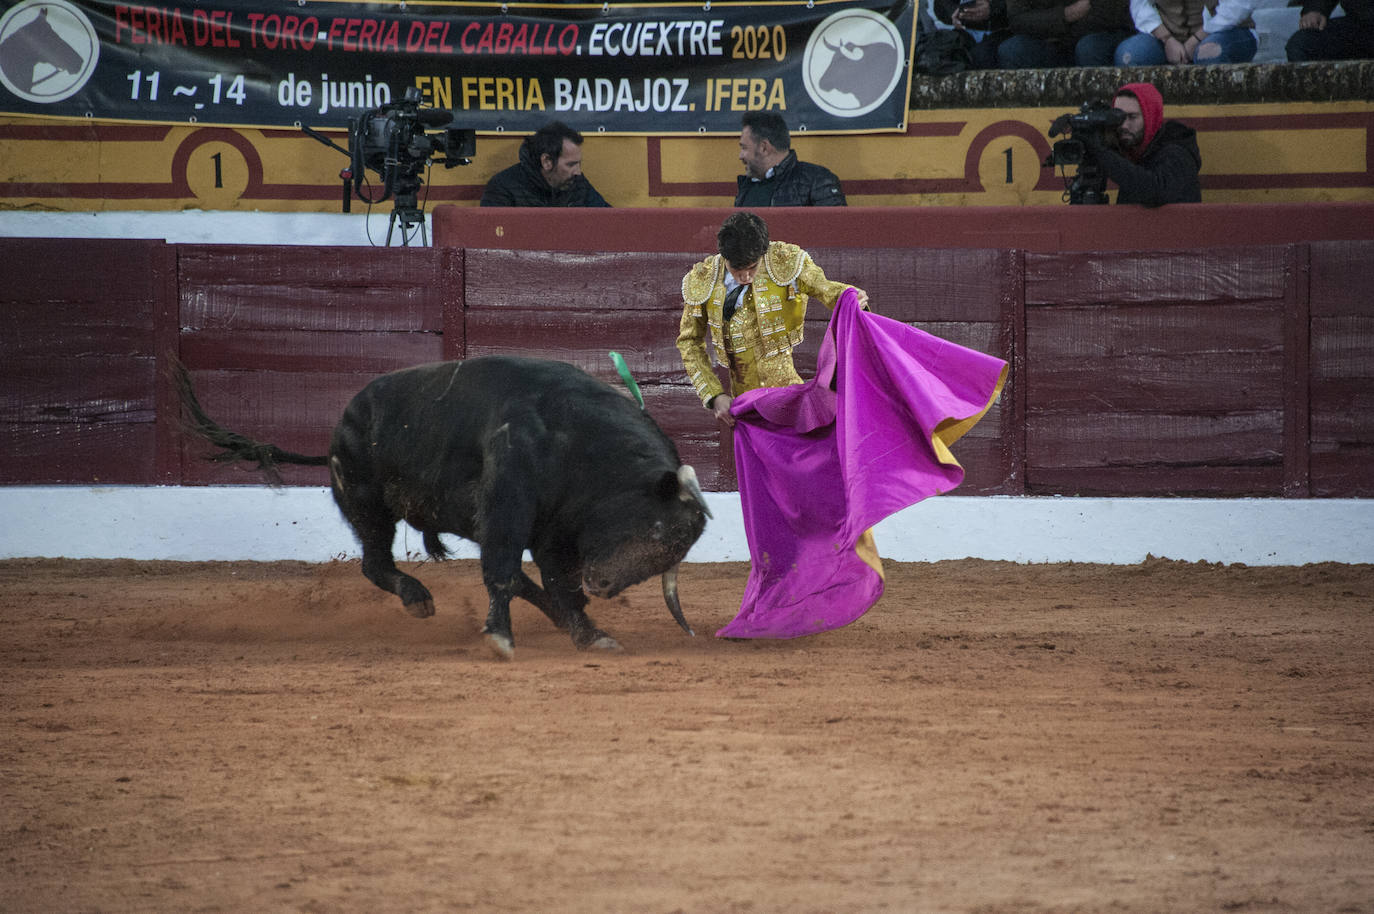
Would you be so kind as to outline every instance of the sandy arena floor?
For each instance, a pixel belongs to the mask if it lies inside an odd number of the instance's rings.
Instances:
[[[745,565],[684,565],[681,589],[694,640],[672,623],[653,581],[590,608],[594,619],[627,647],[621,654],[579,653],[530,606],[515,608],[516,661],[493,661],[477,633],[486,607],[475,562],[419,566],[440,613],[418,621],[362,578],[355,563],[151,563],[17,559],[0,564],[0,910],[11,912],[155,911],[888,912],[1374,912],[1374,566],[1230,567],[1151,560],[1134,567],[957,562],[890,565],[886,598],[853,627],[795,642],[725,642],[710,635],[733,616],[745,579]]]

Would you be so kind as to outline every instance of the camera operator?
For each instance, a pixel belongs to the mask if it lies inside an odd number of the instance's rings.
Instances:
[[[524,207],[607,207],[611,206],[581,173],[583,135],[557,120],[545,125],[522,142],[517,163],[497,173],[487,182],[479,206]]]
[[[1113,106],[1126,115],[1116,134],[1120,151],[1109,148],[1098,131],[1090,131],[1081,137],[1089,156],[1105,176],[1119,187],[1116,203],[1155,206],[1171,203],[1201,202],[1199,175],[1201,159],[1194,129],[1179,122],[1163,120],[1163,97],[1151,83],[1133,83],[1120,87],[1113,100]]]

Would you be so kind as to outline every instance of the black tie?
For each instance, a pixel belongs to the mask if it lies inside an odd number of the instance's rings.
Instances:
[[[729,323],[736,309],[738,300],[745,287],[742,283],[730,291],[725,298],[723,310],[723,318],[725,323]]]

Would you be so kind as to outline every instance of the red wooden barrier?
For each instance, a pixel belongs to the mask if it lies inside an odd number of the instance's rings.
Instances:
[[[164,408],[156,382],[158,352],[175,349],[176,325],[171,296],[176,280],[175,249],[155,241],[127,241],[6,239],[0,247],[0,262],[5,265],[0,305],[0,482],[160,483],[169,477],[165,439],[159,439],[156,418]]]
[[[1322,496],[1374,494],[1371,478],[1374,473],[1374,332],[1374,296],[1368,280],[1374,259],[1374,244],[1355,242],[1313,243],[1307,268],[1310,276],[1310,366],[1302,375],[1311,384],[1310,430],[1311,494]]]
[[[0,239],[0,261],[16,265],[0,295],[0,483],[260,483],[257,472],[204,463],[206,447],[181,435],[165,361],[175,353],[190,368],[207,410],[233,429],[295,450],[322,454],[339,413],[357,390],[378,373],[423,361],[509,351],[563,359],[618,385],[606,351],[620,350],[641,384],[650,410],[711,489],[734,488],[728,444],[686,384],[674,344],[680,309],[680,278],[703,250],[559,253],[532,251],[167,245],[157,242]],[[1374,239],[1125,252],[895,247],[869,233],[883,247],[815,246],[810,250],[830,275],[868,289],[876,311],[1009,360],[1013,368],[1005,396],[957,450],[969,473],[960,494],[1046,494],[1374,496],[1374,301],[1360,281],[1374,257]],[[798,365],[809,375],[827,315],[814,304]],[[323,470],[294,468],[285,475],[290,484],[324,484]]]
[[[300,453],[324,454],[334,425],[350,398],[376,374],[449,357],[448,346],[462,339],[462,252],[433,249],[326,248],[186,245],[179,247],[180,360],[187,366],[206,412],[229,428]],[[209,449],[193,439],[178,436],[183,483],[262,483],[255,468],[208,463],[201,458]],[[282,480],[292,484],[328,484],[324,468],[282,467]]]
[[[1281,495],[1287,459],[1283,426],[1300,393],[1285,386],[1285,361],[1296,357],[1294,342],[1286,338],[1285,311],[1291,298],[1284,246],[1257,248],[1215,248],[1180,254],[1158,252],[1112,255],[1097,253],[1028,254],[1026,260],[1027,491],[1132,494],[1184,493]]]
[[[1136,206],[779,208],[764,212],[772,237],[809,247],[1015,249],[1038,252],[1172,250],[1227,245],[1267,245],[1294,242],[1374,239],[1374,203],[1282,203],[1274,204],[1191,204],[1148,209]],[[686,252],[709,253],[715,249],[715,233],[731,208],[538,209],[466,208],[440,204],[433,212],[435,246],[516,250]]]

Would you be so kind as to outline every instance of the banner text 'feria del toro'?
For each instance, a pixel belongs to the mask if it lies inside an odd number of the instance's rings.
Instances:
[[[552,119],[564,120],[583,131],[650,134],[733,133],[744,111],[777,111],[793,130],[821,133],[892,131],[905,127],[914,21],[912,4],[833,3],[580,5],[331,2],[327,0],[113,3],[94,0],[0,0],[0,114],[247,127],[345,127],[351,117],[399,101],[410,86],[421,89],[428,104],[454,112],[453,126],[483,131],[530,132]]]

